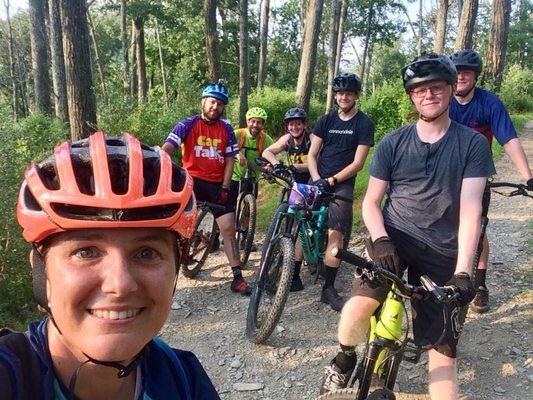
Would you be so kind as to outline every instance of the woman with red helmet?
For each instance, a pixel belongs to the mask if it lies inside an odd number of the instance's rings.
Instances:
[[[99,131],[87,139],[72,143],[65,142],[58,146],[51,157],[28,168],[20,190],[17,215],[25,239],[32,244],[31,260],[35,298],[48,315],[40,322],[33,322],[25,334],[2,331],[0,335],[0,383],[2,398],[13,399],[39,398],[46,399],[219,399],[217,393],[198,360],[192,353],[171,348],[156,336],[169,315],[179,267],[179,251],[176,236],[189,237],[193,230],[196,211],[191,179],[187,172],[174,164],[163,150],[144,145],[127,133],[122,137],[107,137]]]

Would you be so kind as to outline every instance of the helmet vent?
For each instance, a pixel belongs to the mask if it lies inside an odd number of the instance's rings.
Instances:
[[[155,220],[170,218],[179,210],[180,204],[176,203],[171,205],[166,205],[125,209],[117,209],[99,208],[66,204],[52,203],[51,207],[58,215],[64,218],[79,220],[100,221],[132,221]]]
[[[71,155],[71,159],[73,164],[73,168],[76,182],[81,193],[92,196],[95,194],[94,179],[94,175],[90,156],[86,150],[77,151],[73,149]]]
[[[172,167],[172,180],[171,187],[172,191],[177,192],[181,192],[183,189],[185,185],[185,177],[184,170],[180,168],[173,164]]]
[[[111,179],[111,183],[112,189],[115,194],[120,195],[126,194],[128,190],[129,172],[129,164],[126,159],[126,157],[122,158],[115,157],[116,158],[109,159],[108,157],[108,161]]]
[[[47,189],[52,190],[60,190],[60,183],[58,178],[58,174],[56,169],[55,160],[51,157],[40,165],[37,169],[40,178],[43,183]]]
[[[29,209],[33,211],[42,211],[42,208],[37,201],[35,197],[31,192],[27,186],[26,186],[24,190],[24,200],[25,206]]]
[[[150,196],[156,193],[160,178],[160,173],[161,165],[159,157],[146,157],[146,155],[143,159],[143,173],[144,179],[143,192],[144,196]]]

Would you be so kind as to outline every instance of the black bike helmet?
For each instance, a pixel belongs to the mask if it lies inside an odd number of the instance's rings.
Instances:
[[[333,79],[333,92],[346,91],[354,92],[359,93],[361,90],[362,84],[360,78],[356,74],[350,73],[341,73]]]
[[[301,120],[306,121],[307,117],[307,115],[306,111],[300,108],[291,108],[285,113],[284,118],[284,122],[289,122],[289,121],[298,119]]]
[[[452,62],[455,66],[457,70],[472,70],[479,74],[482,69],[482,61],[481,57],[479,53],[473,50],[469,49],[464,49],[466,50],[461,50],[455,53],[450,57]]]
[[[437,53],[421,53],[423,54],[417,57],[410,63],[403,67],[401,71],[404,88],[408,94],[415,84],[438,80],[443,80],[452,85],[456,83],[457,79],[457,70],[449,57],[436,54]]]

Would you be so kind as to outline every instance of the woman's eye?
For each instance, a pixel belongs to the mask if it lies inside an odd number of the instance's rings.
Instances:
[[[76,256],[83,259],[88,259],[96,257],[97,253],[96,249],[92,248],[80,248],[82,249],[78,249],[75,253]]]
[[[151,248],[142,248],[138,253],[138,258],[146,260],[151,260],[156,258],[159,256],[159,252]]]

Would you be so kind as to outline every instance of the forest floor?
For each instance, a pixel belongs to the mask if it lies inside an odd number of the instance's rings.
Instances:
[[[314,279],[303,266],[302,273],[305,290],[290,295],[284,312],[277,328],[265,345],[253,345],[244,337],[248,299],[231,293],[229,289],[231,274],[224,253],[218,252],[210,256],[207,264],[194,281],[180,276],[171,314],[162,332],[162,337],[175,347],[192,351],[197,355],[223,399],[271,399],[313,399],[317,396],[324,369],[338,350],[336,332],[339,315],[319,301],[321,285],[313,285]],[[488,236],[490,241],[491,255],[487,281],[490,292],[490,311],[481,315],[470,312],[459,344],[458,358],[461,399],[533,399],[533,349],[532,332],[533,310],[533,223],[531,198],[519,197],[509,198],[493,193],[489,216]],[[427,356],[423,355],[419,364],[402,363],[396,389],[398,400],[429,400],[427,385]],[[523,181],[505,155],[497,163],[497,180],[516,182]],[[529,121],[524,128],[520,139],[533,165],[533,121]],[[342,265],[336,285],[344,293],[348,293],[354,272],[348,265]],[[257,252],[251,255],[252,268],[243,272],[251,282],[261,254]],[[361,251],[361,236],[356,234],[349,247],[354,251]],[[262,236],[255,240],[261,245]]]

